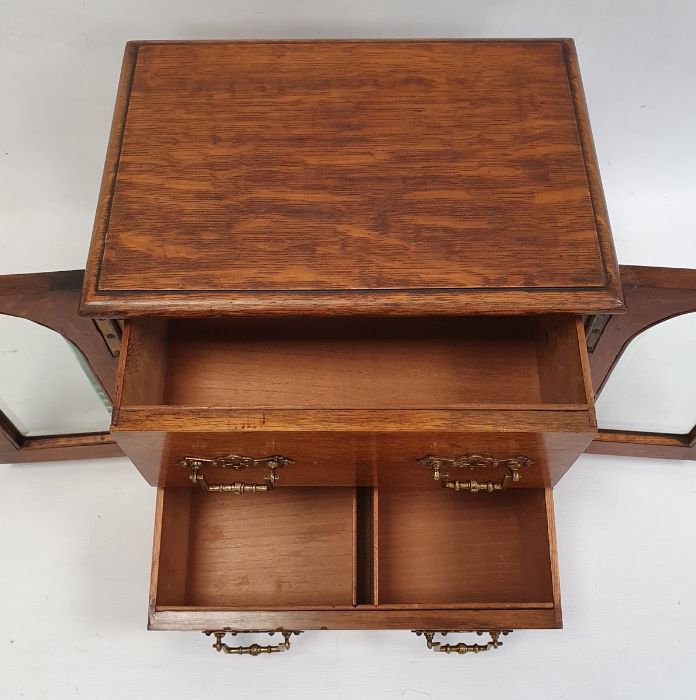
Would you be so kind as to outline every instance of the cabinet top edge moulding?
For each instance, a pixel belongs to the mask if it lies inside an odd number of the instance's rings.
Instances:
[[[241,315],[598,313],[623,311],[622,292],[574,45],[571,39],[524,40],[202,41],[130,42],[126,47],[81,303],[81,313],[99,317]]]

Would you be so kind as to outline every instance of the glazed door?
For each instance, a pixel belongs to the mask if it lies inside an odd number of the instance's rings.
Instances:
[[[72,271],[0,276],[0,463],[15,463],[117,456],[123,454],[108,433],[113,396],[120,337],[119,322],[88,319],[77,316],[84,271]]]
[[[654,458],[696,459],[696,319],[696,270],[632,266],[620,266],[628,313],[614,316],[600,315],[589,318],[586,328],[591,372],[595,394],[599,434],[586,451],[593,453]]]

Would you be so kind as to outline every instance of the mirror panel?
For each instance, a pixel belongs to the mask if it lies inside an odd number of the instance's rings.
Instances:
[[[109,429],[111,408],[108,400],[81,353],[62,336],[54,331],[26,319],[0,314],[0,409],[21,433],[27,437],[105,432]]]
[[[639,334],[630,342],[607,381],[596,402],[598,424],[601,429],[680,434],[688,434],[696,423],[696,313],[688,313],[664,321]]]

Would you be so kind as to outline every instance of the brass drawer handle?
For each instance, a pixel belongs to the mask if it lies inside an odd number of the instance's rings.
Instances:
[[[512,630],[492,630],[487,632],[490,636],[490,640],[484,644],[469,644],[465,643],[451,644],[445,644],[432,640],[435,634],[447,635],[450,631],[435,631],[413,630],[414,633],[419,636],[423,635],[426,640],[427,648],[435,652],[464,654],[467,653],[478,653],[496,649],[504,644],[499,639],[500,635],[507,636]],[[476,635],[483,635],[484,631],[477,631]]]
[[[269,492],[273,489],[274,483],[278,480],[277,469],[293,463],[291,459],[277,455],[259,458],[235,455],[228,455],[214,459],[209,459],[187,456],[177,462],[183,467],[191,470],[190,479],[194,484],[198,484],[205,491],[238,495],[249,493]],[[238,470],[266,464],[268,472],[264,479],[264,483],[247,483],[239,481],[231,484],[209,484],[200,470],[205,466],[214,468]]]
[[[518,483],[521,479],[520,469],[533,465],[534,461],[530,458],[525,456],[518,456],[499,459],[491,456],[478,454],[470,454],[449,458],[433,455],[427,455],[417,460],[418,463],[432,470],[434,480],[441,482],[442,487],[458,491],[467,491],[471,493],[500,491],[506,489],[511,482]],[[474,470],[478,468],[497,467],[507,467],[507,473],[499,482],[470,480],[462,481],[450,478],[448,473],[442,472],[443,467]]]
[[[214,635],[216,640],[213,646],[215,650],[226,654],[258,656],[262,654],[283,652],[289,650],[291,645],[290,639],[292,635],[299,635],[302,631],[280,631],[285,641],[272,645],[266,645],[252,644],[248,646],[229,646],[222,641],[226,634],[230,634],[234,636],[241,632],[233,631],[204,631],[205,636]],[[276,632],[266,632],[272,636]]]

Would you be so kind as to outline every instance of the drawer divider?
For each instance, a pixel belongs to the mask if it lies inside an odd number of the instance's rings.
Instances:
[[[377,605],[377,529],[376,504],[377,490],[370,487],[356,487],[355,492],[355,561],[354,580],[355,584],[354,595],[354,605]]]

